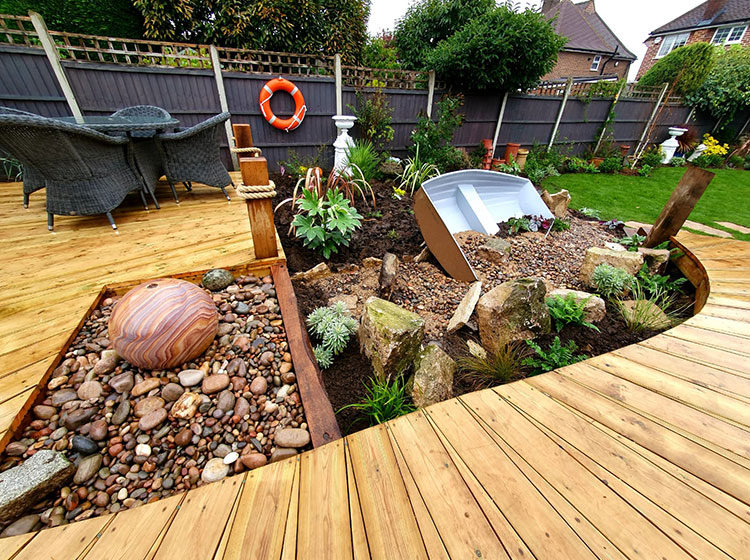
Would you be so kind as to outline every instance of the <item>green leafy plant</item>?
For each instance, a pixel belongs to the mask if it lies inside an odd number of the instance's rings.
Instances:
[[[360,129],[363,140],[370,143],[376,151],[383,151],[394,138],[394,130],[392,126],[392,119],[393,109],[389,104],[388,99],[382,88],[378,88],[374,93],[367,96],[359,90],[356,94],[357,106],[348,105],[357,119],[357,124]]]
[[[613,266],[607,263],[603,263],[594,268],[592,279],[594,285],[601,296],[608,299],[618,296],[632,289],[635,282],[635,278],[625,270]]]
[[[593,174],[600,173],[600,169],[595,165],[592,163],[586,162],[582,167],[583,172],[589,174]]]
[[[504,173],[519,176],[522,171],[520,165],[511,157],[507,163],[503,163],[498,166],[498,171]]]
[[[640,159],[640,163],[644,166],[648,166],[651,168],[656,168],[660,166],[663,158],[663,153],[660,146],[654,146],[645,152],[644,152]]]
[[[420,160],[419,145],[417,145],[415,155],[411,158],[407,159],[402,173],[398,176],[399,184],[399,188],[405,192],[409,192],[412,197],[414,192],[419,189],[424,182],[439,175],[440,173],[437,167],[433,164]]]
[[[462,95],[444,97],[437,105],[437,123],[425,115],[420,116],[416,127],[411,136],[414,153],[418,150],[422,161],[432,164],[444,173],[470,167],[469,155],[451,145],[454,133],[463,122],[465,116],[457,111],[464,104]]]
[[[670,164],[674,167],[683,167],[687,165],[687,160],[683,157],[676,156],[671,159]]]
[[[588,299],[579,301],[573,293],[569,293],[564,297],[556,296],[545,299],[551,317],[554,323],[556,331],[560,332],[562,328],[569,324],[580,325],[595,329],[598,333],[599,329],[595,325],[585,320],[585,307]]]
[[[530,231],[530,220],[525,217],[515,218],[517,217],[510,217],[506,223],[508,224],[510,233],[515,234],[521,232]]]
[[[609,173],[607,174],[617,173],[621,171],[623,167],[622,161],[622,157],[618,155],[612,155],[605,157],[599,167],[599,171],[602,173]]]
[[[372,142],[368,140],[355,140],[354,146],[348,147],[346,151],[346,165],[353,169],[358,168],[362,177],[368,184],[379,175],[379,166],[381,162],[381,158],[375,149]]]
[[[387,232],[386,236],[388,239],[395,240],[400,239],[400,234],[394,229],[392,229]]]
[[[287,160],[278,161],[282,176],[288,173],[295,177],[302,178],[306,177],[308,169],[314,168],[322,166],[326,145],[319,146],[315,155],[300,156],[295,150],[289,150]]]
[[[649,296],[654,296],[663,293],[678,293],[682,291],[682,285],[686,283],[687,279],[683,277],[672,279],[671,277],[658,274],[651,274],[645,262],[637,274],[636,279],[639,288]]]
[[[350,408],[358,410],[366,416],[372,426],[391,420],[417,410],[409,401],[402,379],[398,377],[391,380],[372,377],[366,387],[366,396],[362,402],[350,404],[343,407],[339,410]]]
[[[617,240],[619,244],[627,248],[631,252],[637,252],[638,248],[644,244],[646,240],[646,237],[638,234],[634,234],[631,236],[627,236]]]
[[[296,236],[302,239],[305,246],[315,250],[320,249],[326,260],[341,247],[348,245],[352,235],[361,225],[361,216],[356,209],[350,206],[349,202],[339,190],[335,189],[328,189],[324,196],[320,196],[316,191],[304,189],[302,198],[297,201],[300,212],[292,221],[292,226],[296,228]]]
[[[676,302],[676,295],[660,288],[650,294],[646,294],[639,284],[635,283],[632,289],[631,299],[616,298],[615,303],[629,330],[636,332],[647,330],[661,330],[674,326],[678,315],[670,310]]]
[[[363,50],[362,63],[365,67],[381,69],[399,69],[401,65],[398,59],[398,54],[394,44],[391,32],[383,30],[377,37],[370,36]]]
[[[587,207],[581,207],[578,211],[585,216],[597,219],[597,220],[601,220],[601,215],[599,211],[595,209]]]
[[[571,224],[570,226],[570,221],[562,218],[555,218],[552,224],[552,231],[559,232],[566,231],[570,230]]]
[[[718,54],[711,70],[699,89],[687,97],[686,102],[690,105],[694,105],[706,112],[725,125],[731,123],[737,112],[748,106],[750,94],[750,46],[734,45],[728,49],[718,49]]]
[[[572,339],[564,346],[557,335],[547,350],[543,350],[538,344],[530,340],[526,340],[526,344],[534,351],[534,356],[528,357],[523,360],[523,365],[532,369],[533,375],[539,374],[570,365],[579,362],[588,358],[588,355],[576,354],[578,347]]]
[[[523,369],[523,359],[527,354],[526,347],[517,342],[505,342],[494,352],[488,352],[483,355],[474,355],[470,354],[457,359],[458,368],[460,372],[478,386],[490,386],[511,381],[521,376]]]
[[[638,174],[643,177],[648,177],[652,174],[653,170],[653,167],[647,164],[643,164],[639,170],[638,169]]]
[[[333,358],[345,349],[351,337],[358,329],[358,323],[352,316],[345,304],[339,301],[328,307],[318,307],[307,316],[307,323],[312,334],[320,340],[320,344],[313,349],[319,364],[323,369],[327,369],[333,363]]]
[[[547,149],[541,146],[536,145],[530,150],[523,172],[533,184],[538,185],[546,178],[549,177],[559,176],[563,165],[563,157],[555,148]]]
[[[702,86],[714,65],[716,48],[707,43],[700,42],[677,48],[656,62],[638,81],[638,85],[658,87],[665,83],[669,83],[673,92],[679,95],[689,95]]]

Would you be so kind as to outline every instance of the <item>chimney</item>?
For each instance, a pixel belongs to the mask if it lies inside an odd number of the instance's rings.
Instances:
[[[556,7],[560,4],[561,0],[543,0],[541,9],[542,13],[546,13],[550,11]]]
[[[703,20],[708,21],[712,21],[717,14],[723,9],[725,5],[727,0],[709,0],[706,4],[704,13]]]
[[[589,0],[586,4],[584,8],[584,12],[588,14],[596,14],[595,0]]]

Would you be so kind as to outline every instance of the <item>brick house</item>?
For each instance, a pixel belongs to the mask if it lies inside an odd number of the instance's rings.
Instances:
[[[570,0],[543,0],[542,13],[549,19],[558,34],[567,38],[568,42],[558,56],[558,60],[554,69],[541,79],[546,80],[558,80],[572,77],[580,81],[607,79],[618,79],[626,77],[631,63],[635,61],[636,56],[627,49],[606,24],[596,10],[595,0],[589,0],[575,4]]]
[[[706,42],[727,47],[735,44],[750,45],[750,33],[748,29],[750,22],[750,0],[709,0],[650,33],[646,41],[647,51],[638,72],[638,79],[659,59],[678,47],[698,42]]]

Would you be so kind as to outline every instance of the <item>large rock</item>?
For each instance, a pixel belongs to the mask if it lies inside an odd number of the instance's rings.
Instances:
[[[487,242],[482,246],[478,248],[476,252],[477,256],[496,264],[502,264],[506,262],[511,252],[511,244],[503,238],[494,237],[487,240]]]
[[[488,292],[480,298],[476,308],[481,340],[485,349],[495,352],[507,342],[532,338],[540,334],[550,333],[551,327],[551,320],[545,300],[546,286],[540,278],[524,278],[503,283]]]
[[[481,294],[482,282],[474,282],[470,287],[457,308],[448,324],[447,331],[450,334],[454,333],[467,324],[471,317]]]
[[[551,194],[545,190],[542,193],[541,197],[544,202],[549,208],[556,218],[562,218],[566,216],[571,198],[568,190],[563,189],[557,193]]]
[[[642,255],[650,273],[651,274],[664,274],[670,259],[670,251],[667,249],[652,249],[640,247],[637,252]]]
[[[414,363],[414,373],[407,384],[407,390],[411,395],[413,403],[418,407],[425,407],[442,401],[452,397],[453,379],[457,366],[456,362],[439,346],[435,343],[430,343],[420,351]]]
[[[390,300],[393,290],[395,286],[399,267],[399,262],[398,258],[395,254],[386,252],[383,258],[379,278],[379,293],[380,297]]]
[[[307,271],[295,273],[292,277],[291,280],[306,282],[319,279],[331,275],[331,271],[329,267],[326,263],[320,263]]]
[[[20,465],[0,473],[0,523],[5,523],[21,515],[30,507],[36,504],[40,498],[59,489],[68,483],[75,473],[75,466],[61,453],[51,450],[40,450]]]
[[[594,288],[593,279],[593,273],[595,268],[599,265],[605,263],[609,264],[614,267],[623,269],[631,275],[636,275],[640,269],[644,261],[644,257],[640,252],[620,251],[614,251],[609,249],[597,247],[592,247],[587,250],[579,275],[580,280],[585,284]]]
[[[584,316],[586,321],[593,323],[600,321],[606,316],[606,308],[605,301],[600,297],[596,295],[581,291],[563,288],[557,288],[548,293],[548,297],[553,297],[558,296],[564,299],[570,294],[574,295],[577,302],[585,302],[584,309]]]
[[[234,276],[230,271],[223,269],[212,269],[205,273],[202,279],[202,285],[207,289],[211,291],[220,291],[222,290],[234,282]]]
[[[383,299],[371,297],[365,303],[359,330],[360,348],[371,361],[376,375],[381,378],[402,373],[410,366],[419,351],[424,333],[425,320],[418,315]]]

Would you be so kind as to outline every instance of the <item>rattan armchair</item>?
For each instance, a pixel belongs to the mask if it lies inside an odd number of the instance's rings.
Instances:
[[[220,139],[223,128],[223,123],[230,118],[229,112],[224,112],[185,130],[179,132],[158,134],[156,138],[164,167],[165,173],[175,196],[174,182],[184,182],[188,185],[192,182],[198,182],[221,189],[226,199],[230,199],[225,187],[233,184],[231,178],[221,160],[220,147]]]
[[[22,165],[23,197],[23,204],[24,208],[28,208],[30,194],[44,188],[45,186],[44,177],[32,166]],[[0,106],[0,115],[19,115],[32,116],[42,118],[35,114],[7,107]],[[11,149],[5,147],[1,137],[0,139],[0,148],[11,154]]]
[[[48,228],[52,231],[54,215],[85,215],[106,214],[113,229],[117,229],[110,211],[119,206],[129,192],[138,190],[146,207],[145,186],[135,166],[130,138],[114,137],[77,125],[36,116],[14,115],[0,115],[0,137],[10,153],[26,167],[33,166],[44,178],[46,189],[46,205],[48,217]]]
[[[146,105],[140,105],[123,108],[111,114],[112,117],[153,117],[166,120],[171,118],[170,113],[164,109],[156,106]],[[130,131],[130,136],[134,138],[153,138],[156,134],[157,130],[144,130],[142,131]]]

